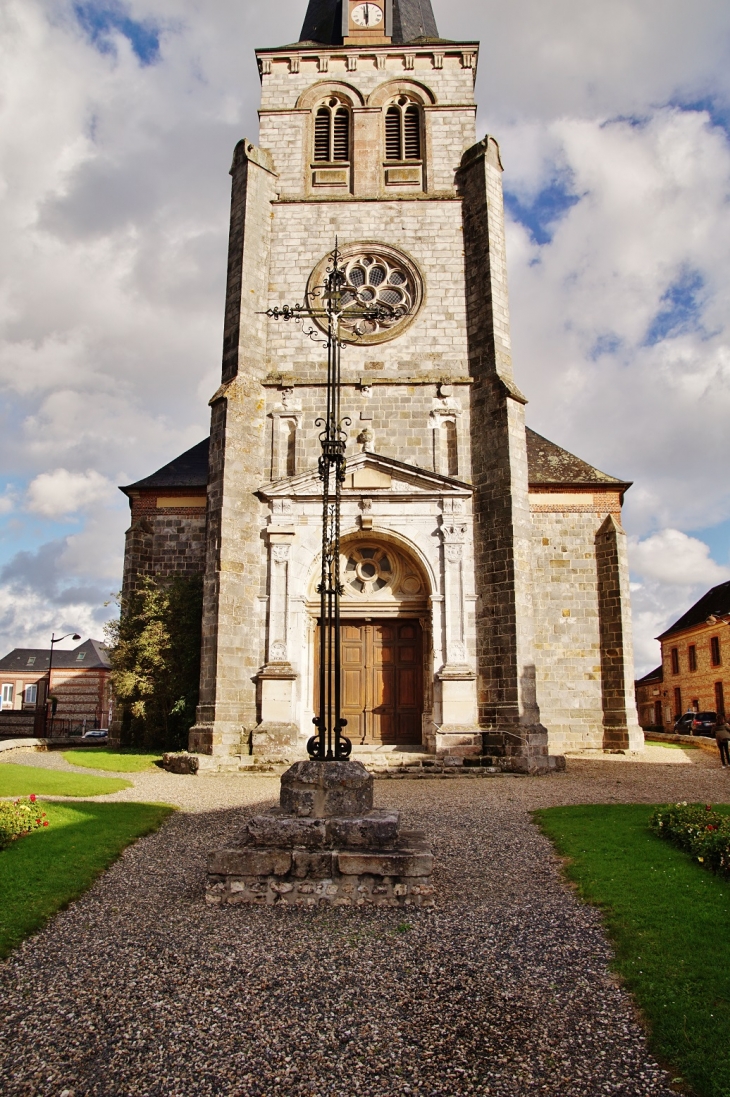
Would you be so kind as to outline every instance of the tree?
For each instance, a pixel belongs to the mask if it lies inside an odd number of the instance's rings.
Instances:
[[[122,708],[121,745],[165,749],[183,749],[187,743],[187,734],[195,719],[199,685],[202,608],[202,576],[189,578],[176,577],[166,582],[145,576],[139,589],[120,602],[121,613],[118,621],[110,621],[106,627],[106,636],[110,647],[111,677],[116,697]]]

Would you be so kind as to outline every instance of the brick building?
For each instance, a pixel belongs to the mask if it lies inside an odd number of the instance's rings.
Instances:
[[[0,717],[0,735],[10,731],[13,727],[32,722],[20,720],[21,715],[33,716],[35,729],[40,734],[44,733],[43,723],[46,696],[57,697],[57,707],[54,719],[54,733],[96,727],[108,727],[112,702],[109,659],[105,646],[98,641],[89,639],[72,650],[54,650],[49,683],[50,649],[14,649],[0,661],[0,696],[3,702]]]
[[[711,589],[668,629],[659,637],[662,653],[662,721],[665,729],[671,729],[677,717],[691,709],[698,711],[712,711],[724,716],[730,692],[730,581]]]
[[[625,537],[619,519],[626,483],[608,476],[525,428],[523,397],[512,376],[500,156],[494,137],[476,141],[474,87],[479,44],[440,39],[429,0],[391,0],[363,5],[354,0],[311,0],[298,43],[256,51],[262,85],[259,146],[242,139],[234,154],[222,384],[212,398],[211,438],[147,478],[125,488],[132,508],[123,589],[132,590],[142,574],[205,573],[200,704],[189,747],[200,752],[287,755],[303,750],[314,716],[321,490],[317,468],[326,356],[319,341],[307,338],[303,325],[275,322],[264,314],[274,306],[302,301],[322,280],[335,239],[339,241],[351,301],[376,301],[397,311],[384,320],[344,323],[342,412],[350,421],[343,506],[343,681],[348,730],[355,743],[416,742],[441,755],[488,751],[507,768],[528,771],[547,769],[549,756],[569,748],[640,747],[643,739],[636,719]]]
[[[662,695],[663,685],[663,668],[661,665],[635,681],[637,711],[640,725],[644,730],[653,729],[661,729],[664,723]]]

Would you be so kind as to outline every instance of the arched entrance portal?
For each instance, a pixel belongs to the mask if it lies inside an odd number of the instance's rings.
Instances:
[[[347,720],[347,734],[354,744],[418,744],[422,742],[424,712],[430,711],[429,666],[431,651],[431,632],[428,606],[429,584],[423,568],[403,547],[386,538],[359,534],[342,539],[341,573],[344,592],[341,601],[342,685],[343,715]],[[318,661],[319,646],[315,629],[312,690],[313,710],[317,711]],[[309,605],[310,613],[317,617],[316,580]]]

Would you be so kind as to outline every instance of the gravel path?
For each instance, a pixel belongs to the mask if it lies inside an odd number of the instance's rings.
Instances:
[[[377,804],[401,808],[409,824],[423,826],[433,842],[437,865],[438,908],[433,911],[308,911],[235,908],[207,909],[201,900],[205,854],[239,829],[243,817],[277,796],[279,780],[238,776],[190,778],[159,773],[134,775],[135,788],[108,798],[165,800],[186,806],[160,832],[132,846],[90,891],[0,966],[0,1078],[3,1097],[81,1097],[87,1095],[354,1097],[556,1094],[669,1097],[669,1078],[649,1055],[631,1003],[609,971],[610,954],[596,910],[581,906],[563,883],[551,847],[529,821],[530,809],[562,803],[730,799],[730,775],[708,754],[665,751],[681,758],[651,764],[622,759],[569,760],[567,773],[543,779],[518,778],[378,781]]]

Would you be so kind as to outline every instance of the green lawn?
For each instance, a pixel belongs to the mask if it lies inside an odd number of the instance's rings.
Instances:
[[[23,939],[43,925],[48,918],[86,890],[106,867],[115,860],[124,848],[136,839],[156,829],[174,809],[166,805],[135,803],[86,803],[63,804],[46,802],[42,805],[49,821],[49,827],[17,840],[0,853],[0,957],[4,956]],[[80,942],[79,947],[93,949],[93,941]]]
[[[86,797],[112,793],[132,786],[131,782],[118,778],[111,778],[82,774],[71,773],[34,766],[28,766],[12,763],[1,763],[0,768],[0,797],[25,796],[32,794],[47,796],[63,796]]]
[[[647,745],[658,746],[667,749],[672,749],[687,750],[700,749],[696,743],[687,743],[687,744],[672,742],[657,742],[647,739]]]
[[[154,763],[162,758],[161,752],[142,752],[124,749],[114,749],[103,747],[73,749],[63,752],[64,759],[73,765],[116,772],[135,773],[154,767]]]
[[[583,899],[600,907],[616,954],[615,966],[646,1017],[654,1053],[700,1097],[728,1097],[730,1093],[730,883],[707,872],[679,850],[651,834],[646,827],[653,805],[611,805],[552,808],[535,812],[534,818],[562,856],[570,859],[565,869]]]

